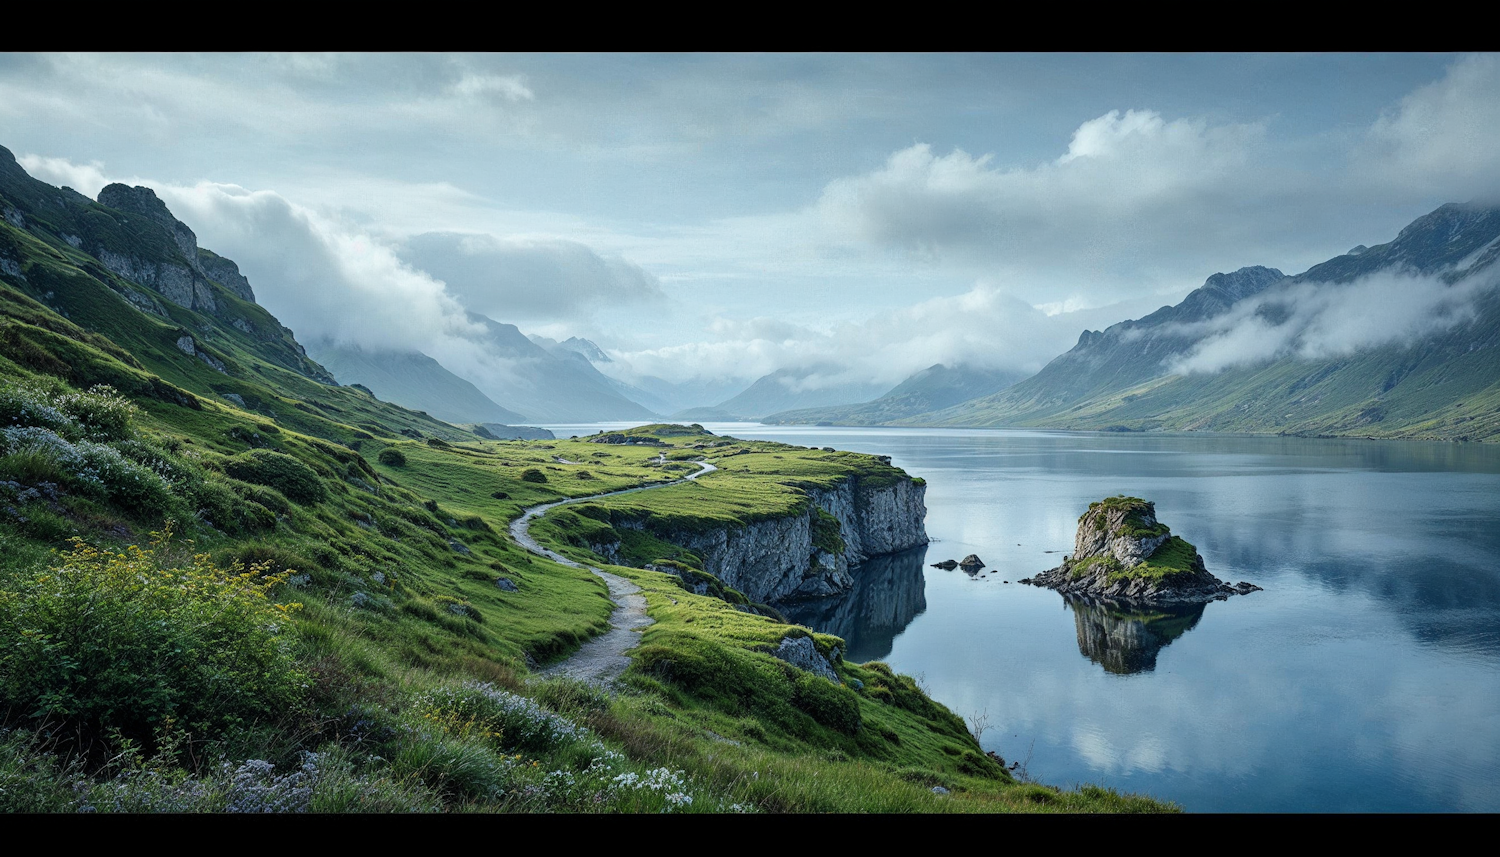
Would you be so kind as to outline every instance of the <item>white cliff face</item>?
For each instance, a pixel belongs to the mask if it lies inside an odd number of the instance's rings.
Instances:
[[[874,489],[859,486],[852,476],[836,488],[809,490],[809,507],[800,514],[753,523],[741,528],[694,532],[663,533],[659,535],[700,555],[704,561],[704,570],[758,603],[773,603],[838,594],[853,588],[857,566],[868,558],[926,544],[924,486],[907,479]],[[846,547],[841,554],[819,549],[814,543],[814,525],[819,509],[836,518]]]

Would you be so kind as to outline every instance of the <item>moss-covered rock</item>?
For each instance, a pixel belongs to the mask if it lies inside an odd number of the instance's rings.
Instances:
[[[1193,544],[1171,534],[1170,529],[1156,519],[1154,503],[1136,497],[1116,496],[1092,504],[1079,520],[1074,551],[1060,566],[1022,581],[1070,594],[1128,601],[1201,603],[1259,589],[1244,581],[1233,587],[1210,574]]]

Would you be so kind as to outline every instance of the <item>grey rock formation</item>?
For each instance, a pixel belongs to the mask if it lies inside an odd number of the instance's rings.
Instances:
[[[99,192],[98,199],[99,203],[116,209],[145,217],[163,227],[174,240],[183,257],[193,269],[202,274],[198,259],[198,248],[195,233],[171,214],[167,207],[150,188],[114,183],[106,186]]]
[[[185,354],[196,357],[210,367],[223,374],[227,374],[227,368],[224,363],[202,349],[189,334],[183,334],[176,341],[176,347]]]
[[[1020,582],[1050,588],[1066,594],[1129,603],[1190,604],[1218,600],[1260,589],[1246,582],[1232,587],[1208,572],[1201,556],[1192,545],[1171,535],[1170,530],[1156,519],[1154,504],[1135,497],[1114,497],[1092,505],[1080,519],[1075,538],[1075,551],[1062,565]],[[1166,574],[1139,568],[1153,558],[1155,568],[1178,568]]]
[[[975,554],[970,554],[958,562],[958,566],[967,572],[976,572],[985,567],[985,563]]]
[[[771,652],[773,656],[794,666],[820,676],[835,684],[842,684],[842,681],[828,659],[819,653],[812,638],[804,636],[796,637],[789,636],[782,639],[777,649]]]
[[[868,559],[926,544],[924,485],[905,479],[872,487],[850,477],[831,489],[807,489],[808,505],[798,513],[733,527],[705,530],[653,530],[653,535],[690,550],[703,559],[703,570],[756,603],[772,605],[845,593],[855,586],[854,570]],[[837,554],[814,545],[814,526],[823,514],[835,518],[845,549]],[[592,550],[612,562],[619,561],[619,543],[589,545]],[[643,529],[647,522],[616,518],[611,524],[617,529]]]
[[[255,297],[248,279],[240,272],[236,263],[231,260],[219,256],[205,249],[199,248],[197,254],[200,269],[205,275],[242,299],[254,302]]]
[[[212,313],[218,311],[218,303],[209,284],[210,279],[240,298],[253,302],[255,298],[249,283],[233,262],[198,246],[195,233],[185,224],[176,218],[150,188],[132,187],[117,183],[106,186],[97,196],[100,204],[148,219],[164,229],[179,251],[183,264],[166,261],[152,261],[118,253],[102,247],[95,255],[112,271],[123,278],[155,290],[174,303],[197,310]]]
[[[772,604],[844,593],[855,585],[851,570],[869,558],[926,544],[924,486],[907,479],[875,488],[859,486],[853,476],[831,489],[808,489],[809,507],[800,514],[751,523],[742,528],[665,534],[660,535],[702,556],[705,570],[757,602]],[[838,554],[816,549],[813,542],[814,522],[820,510],[837,519],[845,551]]]

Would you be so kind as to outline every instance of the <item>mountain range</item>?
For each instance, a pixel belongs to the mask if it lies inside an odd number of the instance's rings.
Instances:
[[[1500,207],[1472,204],[1447,204],[1409,224],[1390,242],[1372,247],[1359,246],[1293,277],[1261,265],[1214,275],[1179,303],[1098,331],[1083,331],[1075,346],[1032,376],[994,392],[913,412],[920,402],[902,406],[894,392],[867,406],[774,414],[767,421],[786,423],[878,424],[916,426],[1017,427],[1120,431],[1219,431],[1341,436],[1490,440],[1500,435],[1500,330]]]
[[[614,361],[595,342],[575,337],[561,342],[525,335],[515,326],[470,312],[488,367],[451,367],[419,352],[383,351],[324,341],[303,344],[257,301],[251,283],[234,262],[198,245],[196,235],[148,188],[109,184],[96,200],[34,179],[0,146],[0,209],[9,228],[0,238],[0,276],[30,300],[148,360],[157,383],[215,397],[267,415],[299,410],[305,419],[379,410],[382,400],[412,409],[390,419],[441,434],[438,425],[645,420],[667,413],[685,420],[756,420],[793,424],[1019,427],[1125,431],[1219,431],[1349,436],[1472,439],[1500,438],[1500,265],[1500,207],[1449,203],[1412,222],[1388,243],[1351,250],[1294,276],[1261,265],[1213,275],[1176,305],[1081,336],[1074,347],[1030,377],[967,365],[931,365],[889,390],[867,383],[824,384],[840,367],[780,369],[738,391],[726,380],[675,383],[649,376],[627,383],[604,373]],[[43,333],[10,327],[0,330],[0,346],[7,355],[31,354]],[[256,383],[276,373],[275,392]]]

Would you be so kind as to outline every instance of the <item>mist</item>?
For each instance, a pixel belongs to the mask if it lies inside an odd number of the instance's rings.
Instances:
[[[1167,364],[1170,371],[1181,374],[1214,373],[1232,368],[1259,365],[1281,358],[1312,360],[1335,358],[1382,346],[1407,344],[1450,329],[1476,316],[1476,300],[1500,282],[1500,274],[1489,268],[1451,284],[1443,277],[1382,272],[1345,284],[1298,282],[1271,288],[1266,293],[1241,301],[1224,314],[1199,324],[1177,326],[1172,333],[1202,338],[1189,352]]]

